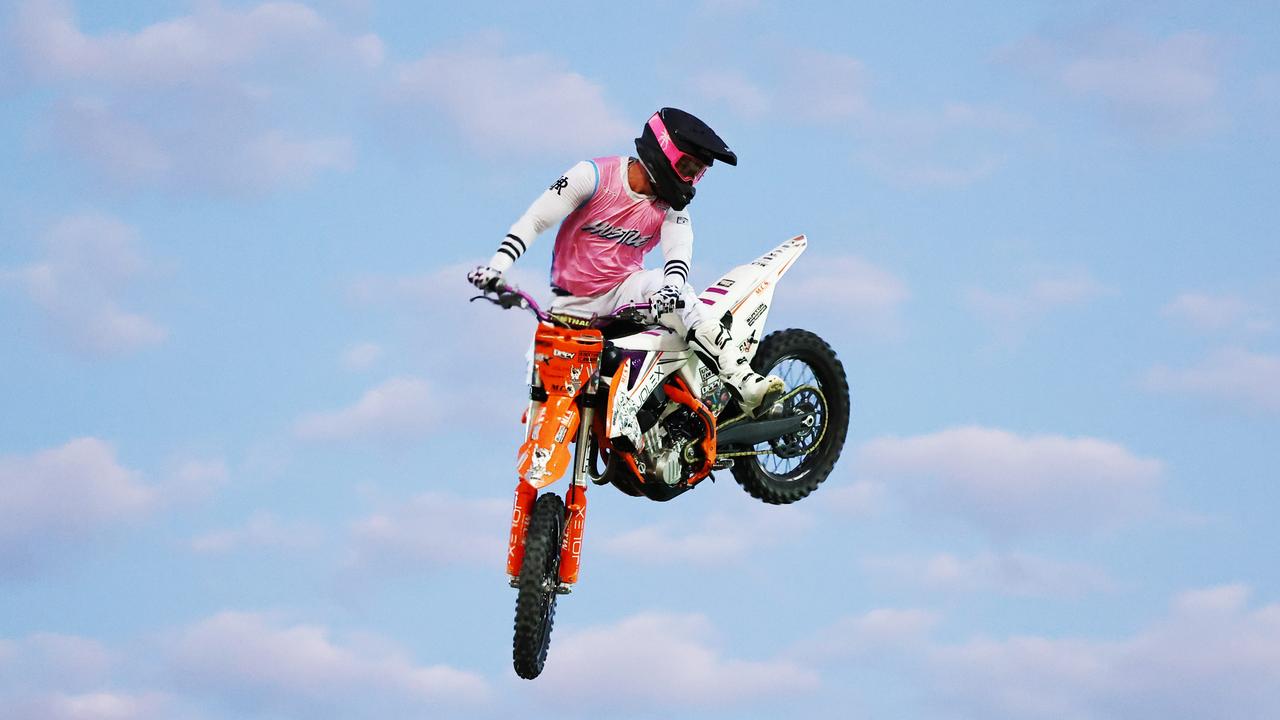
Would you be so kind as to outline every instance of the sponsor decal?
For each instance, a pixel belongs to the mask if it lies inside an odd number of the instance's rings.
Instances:
[[[732,287],[735,283],[735,281],[731,279],[723,279],[716,283],[716,287],[728,288]]]
[[[540,447],[533,449],[533,456],[528,474],[528,480],[533,481],[540,480],[547,471],[547,465],[551,456],[550,450]]]
[[[649,243],[653,235],[642,235],[639,230],[616,227],[605,221],[601,220],[585,225],[580,228],[583,232],[608,240],[613,240],[620,244],[633,247],[643,247]]]
[[[569,413],[562,416],[559,425],[560,425],[555,436],[554,441],[557,444],[564,442],[571,419]]]
[[[761,304],[755,308],[746,321],[748,326],[753,326],[765,312],[767,309],[767,304]]]
[[[676,216],[676,224],[689,224],[689,218],[685,216]]]
[[[641,402],[651,394],[661,383],[667,374],[662,367],[655,366],[641,388],[635,393],[633,393],[633,397],[639,398]],[[660,360],[658,365],[664,364]]]
[[[771,262],[779,257],[788,246],[785,245],[769,252],[751,263],[753,265],[761,267],[767,267]]]
[[[567,176],[561,176],[558,180],[549,187],[548,190],[554,190],[558,195],[562,195],[562,190],[568,186],[568,181]]]
[[[572,360],[575,356],[574,353],[555,349],[553,352],[555,356],[560,358]]]

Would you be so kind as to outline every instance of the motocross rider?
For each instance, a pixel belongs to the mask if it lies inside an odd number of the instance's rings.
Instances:
[[[694,186],[716,159],[736,167],[738,157],[710,127],[692,115],[676,108],[662,108],[650,118],[635,142],[638,157],[612,156],[576,163],[535,200],[510,229],[490,261],[469,273],[467,279],[483,291],[502,285],[502,276],[544,230],[561,222],[554,246],[551,272],[552,312],[583,318],[607,314],[624,305],[647,301],[659,323],[667,313],[677,313],[688,333],[685,339],[736,395],[743,411],[750,414],[768,407],[786,388],[777,376],[764,377],[752,371],[746,357],[717,318],[710,317],[687,280],[692,254],[693,234],[687,206],[695,194]],[[656,246],[663,248],[664,269],[644,270],[643,257]]]

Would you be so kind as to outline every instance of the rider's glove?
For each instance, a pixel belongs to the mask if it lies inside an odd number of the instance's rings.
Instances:
[[[657,317],[673,311],[677,308],[678,303],[681,298],[681,293],[680,289],[672,285],[665,285],[650,295],[648,299],[650,303],[653,315]]]
[[[482,291],[491,291],[501,284],[502,278],[502,272],[491,267],[487,266],[478,266],[467,275],[467,280]]]

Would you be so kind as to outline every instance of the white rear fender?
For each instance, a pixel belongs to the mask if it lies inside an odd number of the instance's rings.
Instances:
[[[743,346],[748,358],[754,355],[755,347],[763,336],[763,331],[777,283],[807,247],[807,237],[799,235],[774,248],[750,263],[736,267],[703,292],[699,298],[710,316],[719,319],[727,313],[732,316],[730,334],[736,344]]]

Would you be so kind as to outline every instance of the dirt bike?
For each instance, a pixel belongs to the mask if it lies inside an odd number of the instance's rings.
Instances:
[[[588,483],[612,485],[629,495],[665,502],[697,486],[714,471],[728,469],[747,492],[766,503],[788,504],[806,497],[826,479],[843,449],[849,418],[848,386],[842,364],[828,344],[811,332],[792,328],[761,337],[776,284],[808,245],[803,235],[790,239],[748,264],[736,267],[698,297],[761,374],[778,374],[787,385],[786,393],[758,417],[742,414],[732,393],[686,344],[684,331],[674,314],[659,326],[644,302],[589,319],[544,312],[530,295],[505,285],[477,298],[532,312],[537,318],[525,436],[517,461],[518,477],[510,530],[507,572],[511,586],[517,589],[513,661],[518,676],[531,680],[543,672],[558,596],[570,593],[579,575]],[[571,480],[563,500],[554,493],[538,493],[571,470]]]

